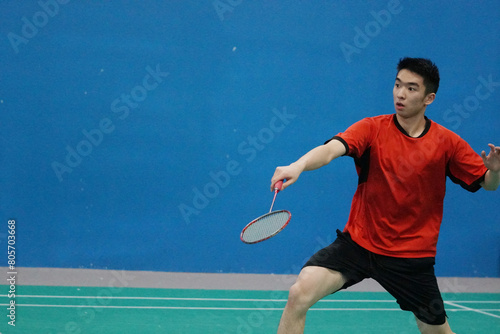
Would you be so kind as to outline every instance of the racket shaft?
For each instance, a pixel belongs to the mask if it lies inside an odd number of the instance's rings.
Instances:
[[[277,194],[279,191],[280,190],[275,190],[273,200],[270,208],[269,213],[271,213],[276,199]]]
[[[274,186],[274,195],[272,203],[270,208],[269,213],[271,213],[276,199],[277,193],[281,190],[283,182],[283,180],[279,180],[281,181],[277,181]]]

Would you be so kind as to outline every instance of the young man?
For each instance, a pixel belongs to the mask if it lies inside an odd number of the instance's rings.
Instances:
[[[279,180],[286,179],[282,190],[295,183],[302,172],[317,169],[344,155],[353,156],[359,178],[348,221],[343,232],[337,231],[338,236],[335,242],[313,255],[301,271],[295,284],[290,288],[288,300],[280,322],[278,333],[285,334],[303,333],[307,310],[321,298],[371,277],[395,297],[401,309],[413,312],[421,333],[453,333],[447,321],[443,302],[434,272],[436,248],[443,210],[446,176],[469,191],[475,192],[482,187],[487,190],[496,190],[500,182],[500,148],[489,143],[490,151],[488,155],[483,151],[480,156],[459,136],[425,117],[426,107],[434,101],[439,84],[439,70],[430,60],[418,58],[403,58],[398,65],[393,94],[395,114],[366,118],[356,123],[321,146],[316,147],[291,165],[277,168],[271,181],[272,186]]]

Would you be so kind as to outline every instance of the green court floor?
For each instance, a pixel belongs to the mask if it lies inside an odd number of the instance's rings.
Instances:
[[[287,291],[197,290],[132,288],[17,286],[15,300],[15,327],[8,324],[10,320],[8,306],[11,299],[6,293],[0,296],[1,312],[0,333],[47,334],[104,333],[136,334],[159,333],[192,334],[204,334],[209,333],[226,334],[275,333],[282,310],[286,302]],[[342,291],[319,302],[309,311],[305,333],[316,334],[326,333],[387,334],[405,334],[418,333],[412,313],[400,311],[392,296],[382,292],[354,292]],[[500,334],[500,294],[446,293],[444,297],[452,329],[458,334],[480,333],[485,334]],[[4,290],[8,292],[7,286],[0,285]]]

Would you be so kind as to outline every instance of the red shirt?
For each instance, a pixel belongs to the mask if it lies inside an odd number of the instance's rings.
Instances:
[[[399,124],[395,115],[382,115],[361,120],[333,138],[341,141],[346,147],[346,154],[354,158],[359,179],[358,186],[354,196],[348,221],[344,230],[350,233],[353,240],[362,247],[372,252],[387,256],[411,258],[434,257],[443,213],[443,203],[446,185],[446,176],[466,189],[473,192],[478,190],[487,170],[480,156],[462,139],[455,133],[428,119],[423,133],[417,138],[410,137]]]

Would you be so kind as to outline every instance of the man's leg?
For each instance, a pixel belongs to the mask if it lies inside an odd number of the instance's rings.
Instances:
[[[309,308],[322,298],[340,289],[345,283],[345,279],[341,273],[326,268],[315,266],[307,266],[302,269],[295,283],[290,289],[287,303],[282,315],[278,330],[278,334],[290,334],[303,333],[305,324],[306,314]]]
[[[454,334],[451,329],[447,321],[442,325],[430,325],[423,322],[418,319],[416,319],[417,323],[419,329],[422,334]]]

